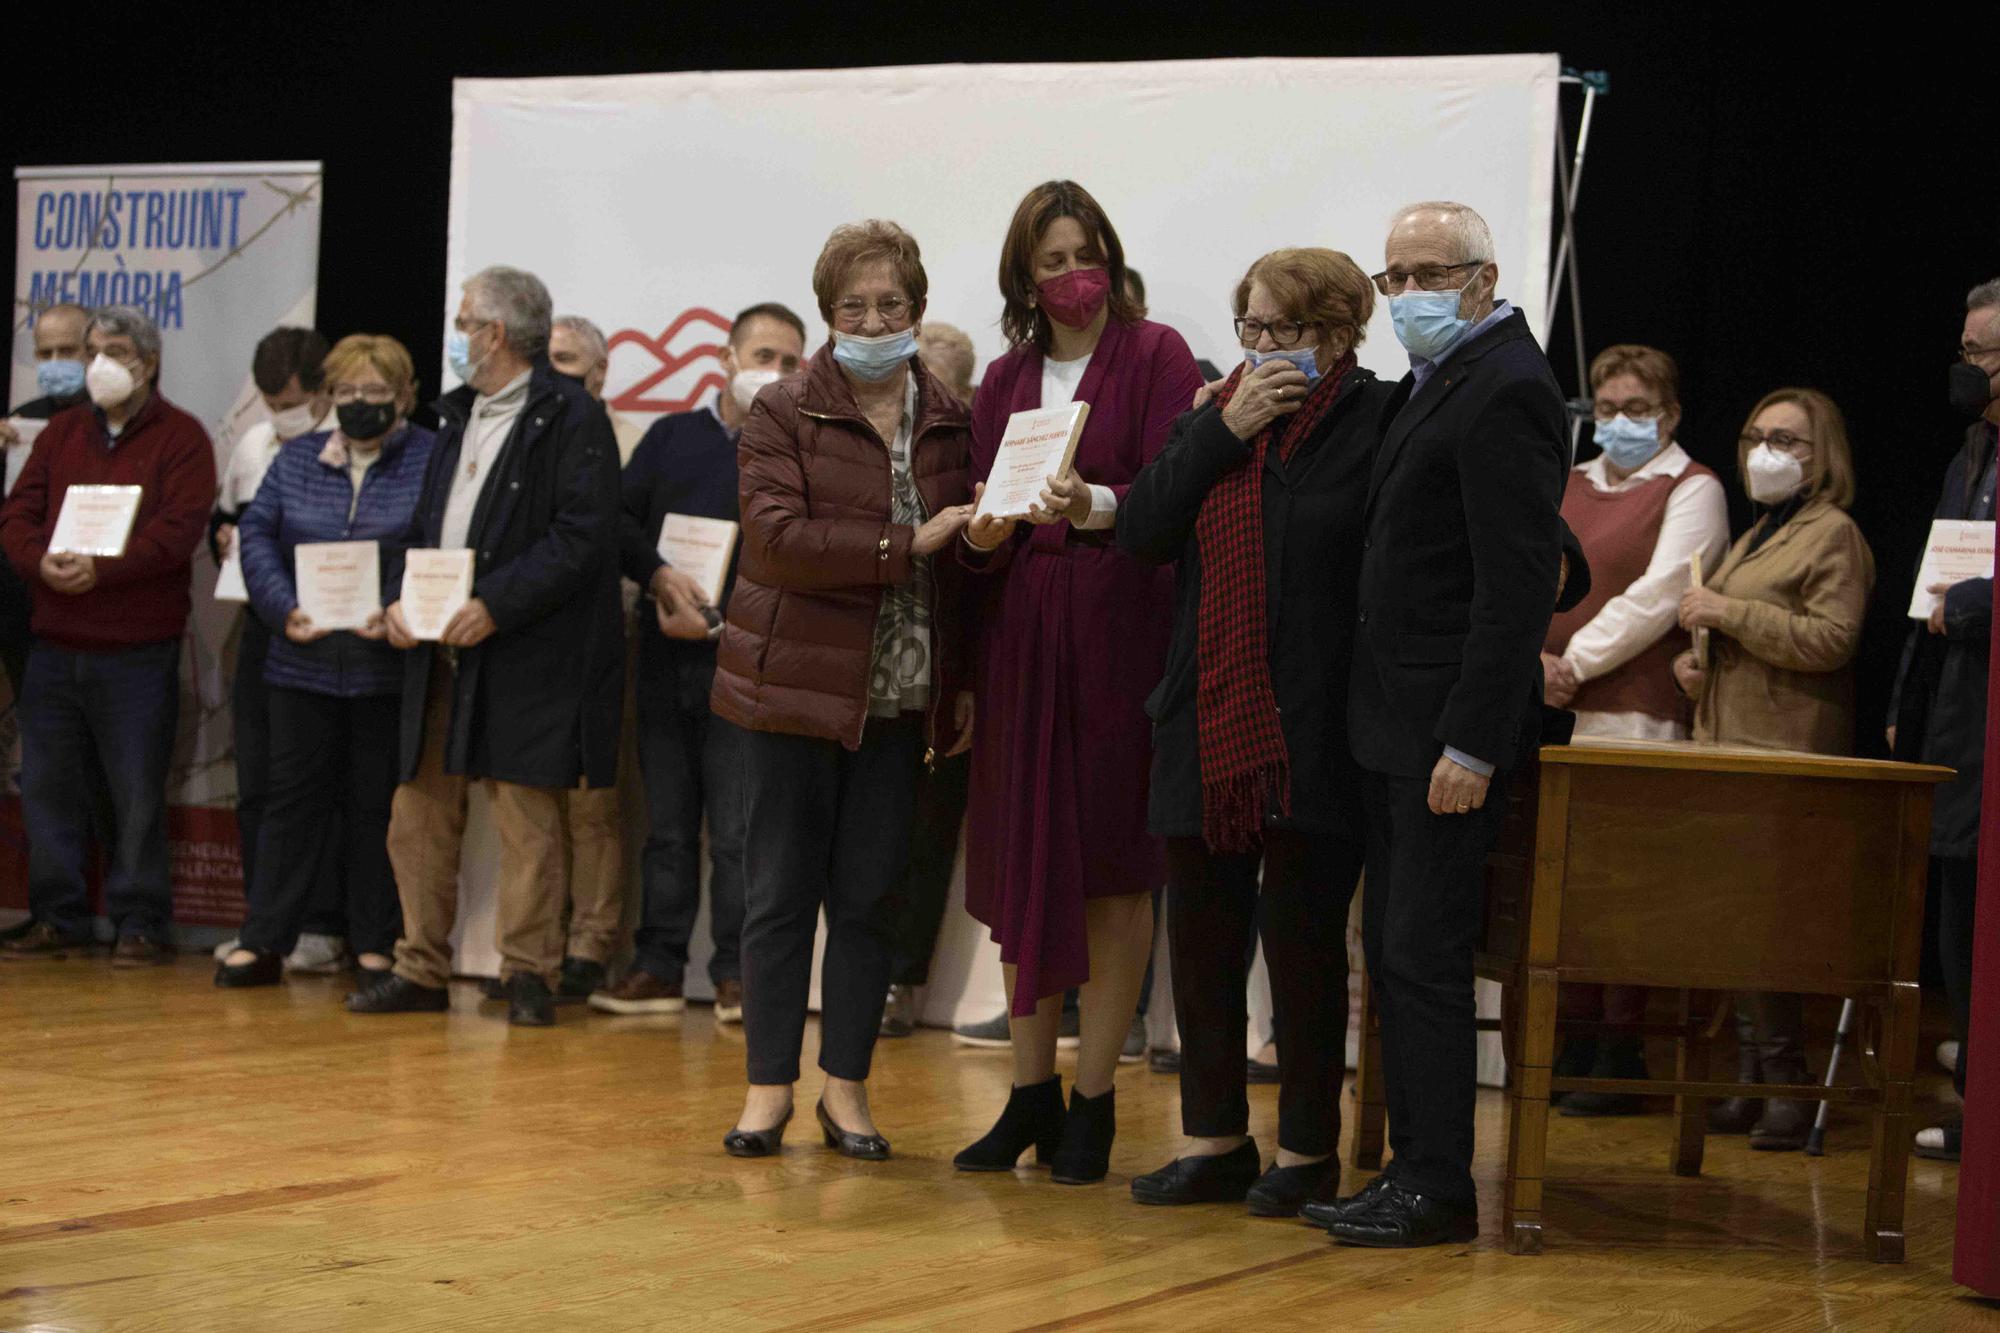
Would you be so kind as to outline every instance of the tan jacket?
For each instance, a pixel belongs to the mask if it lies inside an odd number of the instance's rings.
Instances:
[[[1732,601],[1722,626],[1711,633],[1707,681],[1695,708],[1695,739],[1832,754],[1851,753],[1854,727],[1854,687],[1852,666],[1875,576],[1873,555],[1854,520],[1828,500],[1809,502],[1754,554],[1746,555],[1755,527],[1738,539],[1707,583]]]

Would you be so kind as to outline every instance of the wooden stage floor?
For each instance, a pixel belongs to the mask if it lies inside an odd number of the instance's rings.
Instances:
[[[1475,1245],[1395,1253],[1338,1248],[1304,1224],[1248,1219],[1238,1207],[1142,1208],[1130,1202],[1128,1178],[1163,1163],[1177,1145],[1177,1083],[1136,1066],[1120,1070],[1121,1136],[1104,1186],[1064,1189],[1032,1169],[998,1177],[955,1175],[949,1157],[990,1123],[1009,1081],[1005,1053],[960,1049],[941,1031],[881,1045],[873,1089],[878,1118],[899,1154],[888,1164],[851,1163],[824,1151],[809,1128],[818,1075],[809,1075],[782,1159],[736,1162],[719,1149],[740,1100],[743,1035],[698,1007],[679,1017],[616,1019],[566,1008],[554,1030],[513,1030],[464,983],[446,1016],[349,1017],[338,1004],[345,980],[304,978],[281,989],[217,993],[200,961],[151,972],[112,972],[102,959],[0,967],[0,1330],[240,1330],[1078,1329],[1463,1328],[1487,1330],[1940,1329],[2000,1327],[1995,1307],[1961,1296],[1948,1277],[1956,1167],[1913,1162],[1907,1264],[1875,1267],[1860,1257],[1866,1133],[1838,1120],[1825,1159],[1751,1153],[1741,1140],[1712,1140],[1704,1178],[1684,1181],[1667,1174],[1668,1119],[1552,1120],[1549,1252],[1510,1258],[1496,1240],[1501,1098],[1481,1094],[1479,1167],[1484,1233]],[[1274,1130],[1274,1089],[1255,1088],[1254,1130]]]

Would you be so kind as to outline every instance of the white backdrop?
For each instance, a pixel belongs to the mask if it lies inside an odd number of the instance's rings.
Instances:
[[[1298,59],[924,67],[455,81],[446,315],[456,311],[459,281],[491,262],[533,269],[552,289],[558,312],[588,315],[613,334],[607,397],[638,418],[692,406],[720,382],[715,360],[731,313],[756,301],[783,300],[825,337],[810,287],[810,268],[832,226],[866,217],[892,217],[919,239],[931,283],[929,316],[966,329],[985,363],[1002,351],[995,266],[1011,212],[1027,189],[1048,178],[1076,178],[1102,202],[1147,284],[1152,317],[1180,329],[1198,354],[1226,367],[1236,359],[1228,300],[1245,266],[1262,252],[1284,245],[1330,245],[1377,269],[1389,215],[1407,201],[1450,197],[1476,206],[1492,225],[1505,294],[1540,327],[1553,206],[1558,60],[1553,54],[1398,59]],[[974,963],[989,944],[956,906],[956,891],[925,1018],[991,1014],[1000,1006],[997,968]],[[1362,362],[1393,379],[1408,367],[1379,306]],[[477,916],[461,964],[476,972],[492,958]]]

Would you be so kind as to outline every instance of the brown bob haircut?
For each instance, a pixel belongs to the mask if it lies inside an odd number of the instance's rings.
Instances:
[[[1035,303],[1035,253],[1049,227],[1060,218],[1073,218],[1102,255],[1110,286],[1107,302],[1111,318],[1129,324],[1145,317],[1129,286],[1124,251],[1117,235],[1102,207],[1082,186],[1070,180],[1055,180],[1033,187],[1021,201],[1008,228],[999,264],[998,279],[1004,306],[1000,325],[1010,348],[1031,342],[1046,352],[1052,335],[1048,320]]]
[[[1844,510],[1850,506],[1856,497],[1856,481],[1851,445],[1842,412],[1829,396],[1816,389],[1788,387],[1769,392],[1750,411],[1739,434],[1737,457],[1739,473],[1747,481],[1747,459],[1753,445],[1741,437],[1768,407],[1786,402],[1798,406],[1807,415],[1809,437],[1814,446],[1814,458],[1807,480],[1807,499],[1825,498]]]
[[[1367,324],[1374,310],[1375,290],[1372,281],[1346,253],[1323,248],[1299,247],[1274,250],[1254,261],[1234,290],[1233,309],[1238,318],[1246,314],[1253,286],[1261,282],[1287,317],[1300,323],[1321,325],[1323,330],[1348,329],[1353,335],[1350,351],[1365,339]]]
[[[1592,361],[1589,372],[1590,387],[1594,392],[1610,379],[1622,375],[1630,374],[1656,395],[1662,408],[1673,409],[1681,407],[1679,370],[1674,359],[1664,351],[1639,344],[1618,344],[1606,348]]]
[[[920,312],[927,298],[928,282],[916,240],[895,221],[871,219],[834,228],[813,268],[812,285],[822,316],[830,326],[833,322],[833,306],[856,268],[865,264],[888,261],[899,284]]]

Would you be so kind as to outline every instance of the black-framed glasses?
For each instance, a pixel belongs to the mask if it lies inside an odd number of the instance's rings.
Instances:
[[[1420,289],[1428,291],[1450,290],[1450,275],[1458,270],[1483,266],[1488,261],[1483,259],[1448,265],[1425,264],[1407,272],[1388,270],[1371,275],[1371,280],[1382,295],[1393,296],[1408,289],[1412,281]]]
[[[1739,436],[1739,442],[1752,447],[1763,444],[1780,451],[1789,451],[1797,445],[1811,446],[1814,442],[1811,438],[1793,434],[1787,430],[1781,429],[1767,433],[1754,428],[1746,428]]]
[[[1247,349],[1254,349],[1267,332],[1277,347],[1287,350],[1296,347],[1307,331],[1321,326],[1318,321],[1301,322],[1281,319],[1268,323],[1248,317],[1238,317],[1233,322],[1240,344]]]
[[[915,303],[902,296],[887,296],[872,303],[872,309],[889,325],[898,325],[909,318],[915,310]],[[864,322],[871,308],[870,302],[857,298],[847,298],[835,303],[832,308],[836,319],[842,326],[855,327]]]

